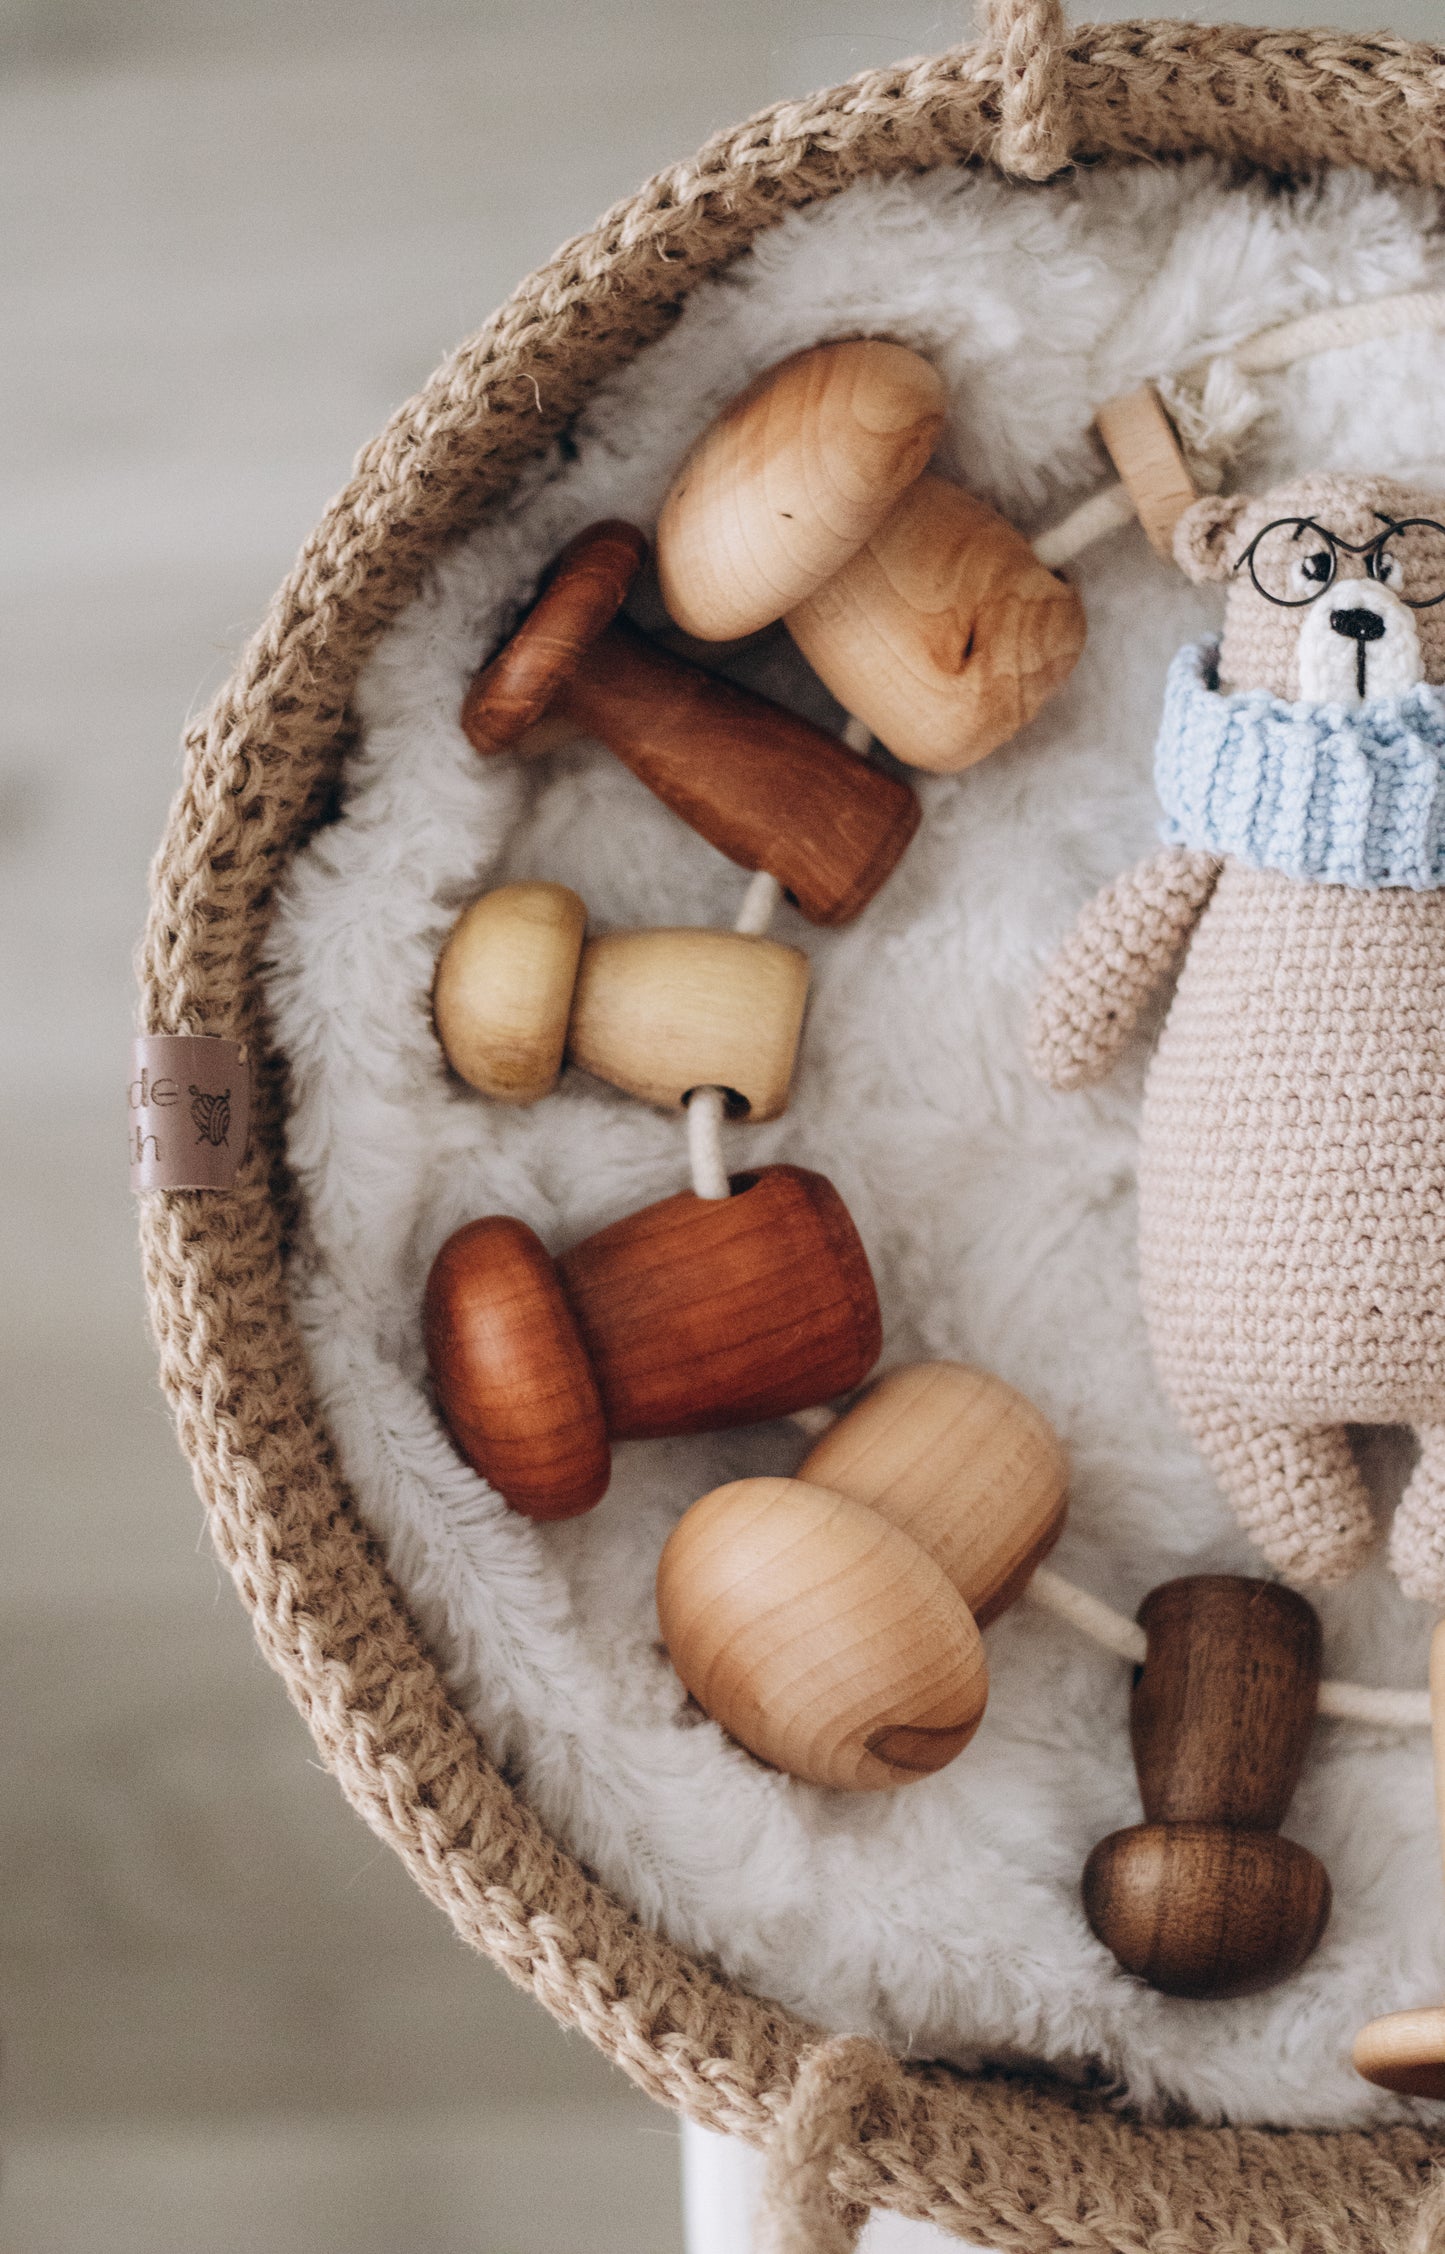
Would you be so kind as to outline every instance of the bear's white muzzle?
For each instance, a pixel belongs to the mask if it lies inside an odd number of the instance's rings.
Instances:
[[[1373,579],[1339,579],[1307,610],[1299,641],[1300,700],[1351,705],[1384,696],[1401,695],[1424,679],[1417,624],[1410,609],[1387,587]]]

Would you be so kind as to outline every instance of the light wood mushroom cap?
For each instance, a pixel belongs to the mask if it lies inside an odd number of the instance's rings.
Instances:
[[[787,1478],[750,1478],[713,1490],[686,1513],[664,1547],[656,1581],[659,1622],[676,1669],[700,1706],[759,1758],[808,1782],[856,1791],[892,1787],[935,1771],[960,1753],[979,1725],[987,1700],[987,1662],[973,1618],[937,1564],[898,1528],[863,1507],[820,1487]]]
[[[922,768],[949,773],[969,767],[1018,732],[1067,679],[1085,644],[1085,616],[1076,590],[1041,563],[1026,540],[984,501],[943,479],[929,473],[919,478],[867,544],[811,598],[789,612],[785,623],[805,656],[831,692],[901,760]]]
[[[1376,2085],[1405,2096],[1445,2099],[1445,2006],[1440,2005],[1400,2011],[1377,2019],[1361,2030],[1354,2043],[1353,2062],[1358,2072]]]
[[[561,551],[550,569],[538,599],[503,649],[473,677],[462,706],[461,726],[474,748],[486,756],[508,750],[547,713],[550,706],[571,680],[586,653],[613,622],[647,553],[647,541],[637,528],[621,520],[604,520],[583,530]]]
[[[903,346],[874,339],[823,344],[795,354],[764,373],[727,408],[690,454],[664,502],[657,529],[657,561],[663,600],[676,623],[702,641],[724,641],[757,632],[807,597],[864,544],[927,464],[944,422],[947,392],[931,364]]]

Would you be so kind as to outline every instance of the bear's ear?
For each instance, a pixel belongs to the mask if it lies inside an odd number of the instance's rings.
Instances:
[[[1173,536],[1173,555],[1182,572],[1195,584],[1229,578],[1234,564],[1234,536],[1253,499],[1247,494],[1206,495],[1187,508],[1177,522]]]

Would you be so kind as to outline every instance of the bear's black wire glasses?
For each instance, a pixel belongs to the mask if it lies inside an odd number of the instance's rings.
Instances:
[[[1268,523],[1255,536],[1233,567],[1235,575],[1248,567],[1255,588],[1266,600],[1280,607],[1304,607],[1316,601],[1338,578],[1341,552],[1365,558],[1368,577],[1394,590],[1408,607],[1425,610],[1445,601],[1445,525],[1423,516],[1397,520],[1381,515],[1382,532],[1358,544],[1311,518],[1285,518]],[[1438,591],[1408,594],[1399,583],[1405,578],[1404,560],[1392,552],[1391,543],[1411,533],[1425,536],[1412,557],[1411,578]],[[1282,592],[1284,587],[1297,585],[1296,567],[1316,584],[1305,594]],[[1324,549],[1301,555],[1299,544],[1309,534],[1324,542]]]

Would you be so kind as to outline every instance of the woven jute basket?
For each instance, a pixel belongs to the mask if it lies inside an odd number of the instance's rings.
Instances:
[[[1142,2124],[1056,2082],[900,2063],[863,2038],[829,2038],[647,1931],[554,1841],[495,1769],[451,1698],[351,1500],[312,1394],[283,1272],[296,1210],[283,1156],[284,1072],[270,1045],[256,968],[275,882],[319,819],[351,742],[350,698],[363,661],[448,543],[475,525],[617,367],[668,326],[688,295],[787,213],[832,197],[855,181],[967,164],[1038,182],[1071,163],[1136,163],[1210,152],[1284,176],[1332,163],[1411,183],[1445,183],[1445,50],[1394,39],[1141,21],[1067,32],[1056,0],[996,0],[982,41],[770,108],[651,181],[533,274],[368,447],[303,551],[225,689],[187,737],[185,778],[158,855],[142,962],[143,1030],[245,1040],[257,1070],[250,1154],[232,1191],[150,1191],[140,1200],[144,1262],[164,1381],[222,1555],[277,1669],[345,1794],[465,1937],[667,2106],[769,2149],[766,2239],[774,2249],[846,2249],[874,2204],[1000,2249],[1321,2254],[1433,2243],[1443,2213],[1428,2136],[1414,2129],[1320,2134]]]

